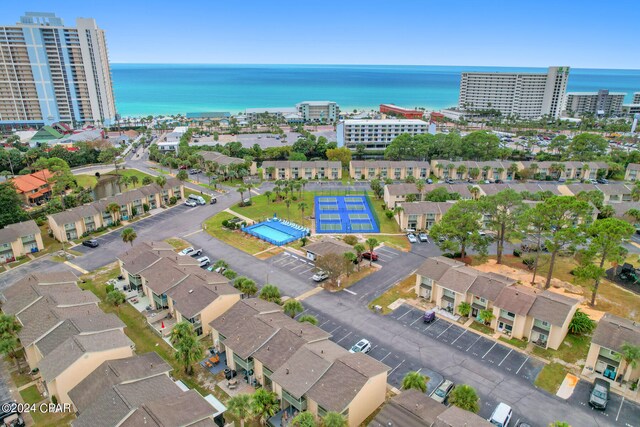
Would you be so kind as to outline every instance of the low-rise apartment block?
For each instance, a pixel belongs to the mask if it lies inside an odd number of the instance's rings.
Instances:
[[[149,426],[155,427],[166,426],[214,426],[214,416],[217,409],[195,390],[184,390],[170,378],[169,374],[172,368],[156,353],[148,353],[120,359],[105,361],[68,393],[79,417],[71,423],[74,427]]]
[[[319,179],[340,180],[342,177],[342,167],[341,162],[337,161],[265,161],[262,165],[262,178],[266,180],[291,179],[305,179],[310,180]]]
[[[198,151],[198,154],[202,156],[205,161],[210,161],[219,165],[219,166],[229,168],[230,165],[242,165],[247,164],[246,160],[240,158],[232,157],[226,155],[215,151]],[[251,176],[257,174],[257,167],[256,162],[251,162],[246,166]]]
[[[283,313],[281,306],[254,298],[239,301],[222,316],[211,322],[213,344],[225,353],[228,366],[238,372],[238,378],[246,377],[251,384],[256,383],[278,395],[281,410],[273,417],[280,420],[285,412],[290,417],[296,412],[309,411],[318,418],[330,411],[341,413],[347,420],[349,426],[358,426],[385,401],[388,366],[362,353],[351,353],[329,340],[330,334],[311,324],[298,322]]]
[[[504,161],[485,161],[481,162],[469,161],[461,161],[431,160],[431,167],[435,176],[441,179],[450,179],[465,180],[470,178],[476,180],[494,180],[499,179],[505,181],[510,181],[515,179],[515,172],[523,168],[518,162]]]
[[[540,179],[574,179],[578,180],[591,179],[596,179],[601,176],[606,176],[609,170],[609,165],[605,162],[576,162],[572,161],[564,162],[540,161],[522,161],[522,169],[529,169]]]
[[[178,255],[170,245],[163,242],[141,242],[118,256],[121,274],[125,279],[131,292],[137,292],[137,299],[145,298],[152,310],[153,315],[147,316],[147,320],[154,331],[163,336],[170,334],[173,324],[186,320],[192,324],[197,336],[202,337],[207,336],[210,331],[209,323],[219,316],[240,299],[241,293],[230,285],[228,279],[220,274],[201,269],[195,257]]]
[[[632,196],[633,185],[609,183],[610,184],[573,184],[560,187],[562,192],[564,189],[565,194],[572,195],[576,195],[581,192],[598,191],[602,193],[604,197],[604,204],[613,204],[633,201]]]
[[[437,189],[442,188],[446,189],[448,193],[458,195],[460,199],[472,199],[474,196],[469,189],[469,185],[465,184],[445,184],[441,183],[435,184],[424,184],[422,190],[422,195],[415,183],[403,183],[399,184],[389,184],[384,187],[383,199],[387,207],[392,208],[398,204],[407,201],[419,201],[431,192]]]
[[[168,204],[173,196],[178,200],[184,199],[184,188],[180,181],[172,177],[167,179],[166,184],[162,187],[155,183],[88,204],[47,216],[49,226],[54,237],[62,243],[80,238],[101,228],[109,226],[120,220],[126,220],[144,213],[148,209],[154,209]],[[114,204],[120,207],[119,211],[112,211],[108,208]]]
[[[2,294],[3,304],[2,309],[5,314],[15,316],[22,328],[18,335],[30,368],[39,370],[40,380],[50,396],[55,396],[60,403],[70,403],[68,392],[98,366],[106,360],[128,357],[132,355],[134,344],[124,334],[124,324],[115,314],[105,314],[98,307],[98,298],[91,292],[82,290],[76,285],[77,277],[70,272],[31,273],[8,288]]]
[[[467,266],[463,263],[444,257],[434,257],[426,260],[417,271],[416,288],[417,295],[434,303],[438,306],[453,313],[457,311],[461,303],[465,302],[471,305],[470,317],[482,322],[484,312],[488,310],[492,313],[491,328],[512,338],[524,339],[544,348],[558,349],[568,331],[568,326],[580,302],[580,300],[547,290],[540,292],[517,283],[514,279],[494,273],[487,273]]]
[[[639,180],[640,178],[640,164],[632,163],[630,163],[627,167],[625,173],[625,180],[634,182]]]
[[[0,263],[12,262],[17,258],[31,253],[35,253],[44,249],[44,245],[42,240],[41,231],[33,219],[25,222],[11,224],[0,230]]]
[[[578,117],[586,114],[601,115],[607,115],[616,116],[622,114],[622,107],[626,93],[618,92],[612,92],[604,89],[596,92],[568,92],[566,95],[564,110],[567,115],[574,117]]]
[[[397,137],[403,134],[415,135],[428,133],[428,123],[424,121],[415,119],[396,119],[374,120],[362,120],[348,119],[339,122],[337,126],[337,142],[339,147],[346,147],[355,152],[358,145],[362,145],[368,150],[383,150]]]
[[[582,374],[587,376],[605,378],[612,381],[625,381],[629,383],[640,378],[640,365],[629,367],[621,357],[621,353],[623,344],[628,344],[640,347],[640,325],[636,322],[607,313],[600,320],[592,336],[591,344]]]
[[[399,224],[401,229],[405,230],[409,229],[414,230],[428,230],[441,220],[443,215],[452,207],[455,202],[437,202],[424,201],[420,202],[407,202],[398,204],[402,209],[399,214]]]
[[[383,179],[389,178],[396,180],[404,180],[409,177],[417,179],[427,179],[431,173],[429,162],[425,161],[378,161],[374,160],[366,161],[350,161],[349,171],[351,179],[365,179],[370,180],[378,178]]]
[[[340,109],[337,103],[332,101],[303,101],[296,104],[296,108],[299,114],[301,115],[304,122],[334,122],[338,117]]]

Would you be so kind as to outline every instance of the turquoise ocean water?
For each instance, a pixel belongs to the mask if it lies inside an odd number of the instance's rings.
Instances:
[[[428,66],[280,65],[208,65],[186,64],[112,64],[112,74],[118,112],[123,116],[211,111],[226,111],[237,113],[251,107],[286,107],[304,100],[335,100],[344,111],[359,108],[377,108],[380,103],[393,103],[407,107],[424,107],[428,109],[440,109],[456,105],[459,91],[460,73],[464,71],[520,71],[545,72],[544,68]],[[631,102],[633,92],[640,92],[640,70],[571,69],[568,91],[594,91],[601,89],[627,93],[626,103]]]

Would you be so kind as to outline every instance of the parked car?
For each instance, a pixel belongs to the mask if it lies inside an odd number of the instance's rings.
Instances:
[[[423,323],[430,323],[436,320],[436,318],[435,311],[431,310],[427,310],[423,315]]]
[[[198,256],[202,255],[202,249],[196,249],[192,247],[188,247],[179,252],[179,255],[184,256],[188,255],[193,257],[194,256]]]
[[[318,271],[317,273],[312,276],[312,280],[313,280],[316,282],[321,282],[325,280],[329,277],[328,273],[327,273],[323,271]]]
[[[494,425],[500,427],[508,427],[509,423],[512,416],[512,411],[511,407],[501,402],[495,409],[492,414],[488,421]]]
[[[448,184],[454,184],[454,181],[452,179],[448,178],[446,180],[445,178],[445,183]]]
[[[210,200],[210,204],[216,204],[217,202],[217,198],[214,196],[212,196]]]
[[[359,340],[355,345],[353,345],[349,351],[351,353],[356,353],[361,352],[366,354],[367,353],[371,350],[371,344],[368,340],[364,339]]]
[[[99,246],[99,242],[95,239],[87,239],[89,240],[84,240],[82,243],[83,246],[92,247],[90,248],[95,248]]]
[[[188,200],[190,200],[194,202],[199,205],[205,205],[206,203],[205,199],[201,196],[193,194],[191,194],[190,196],[189,194]]]
[[[407,237],[410,243],[417,243],[417,239],[415,235],[413,234],[408,234]]]
[[[197,174],[201,173],[201,170],[199,169],[191,169],[190,171],[189,169],[189,174]]]
[[[445,380],[431,393],[430,397],[436,401],[443,404],[454,386],[454,383],[449,380]]]
[[[497,184],[501,184],[505,182],[501,179],[496,179],[494,182]]]
[[[197,204],[194,200],[188,199],[187,199],[184,204],[187,206],[192,207],[196,207],[197,205]]]
[[[608,381],[601,378],[596,378],[590,394],[589,401],[589,405],[596,409],[606,409],[607,404],[610,397],[610,385]]]
[[[429,242],[428,235],[425,233],[419,233],[418,235],[418,239],[422,242]]]
[[[602,184],[608,184],[608,180],[604,178],[599,178],[595,181],[597,181],[597,183]]]
[[[369,251],[362,253],[362,258],[365,259],[375,261],[379,260],[378,259],[378,254],[374,252],[370,251]]]
[[[427,184],[433,184],[433,180],[430,178],[429,177],[426,181]]]
[[[210,263],[210,259],[206,256],[204,256],[197,259],[198,262],[200,267],[205,267],[209,265]]]
[[[222,274],[226,271],[226,267],[222,266],[217,267],[217,268],[213,266],[210,266],[206,269],[209,271],[215,272],[221,274]]]

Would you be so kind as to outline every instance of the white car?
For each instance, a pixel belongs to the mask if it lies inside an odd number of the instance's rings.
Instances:
[[[428,235],[425,233],[419,233],[418,237],[421,242],[429,242]]]
[[[371,344],[368,340],[364,339],[361,339],[361,340],[354,345],[353,345],[349,351],[351,353],[356,353],[361,352],[366,354],[367,353],[371,350]]]
[[[508,427],[510,420],[512,416],[512,411],[511,407],[504,403],[499,403],[488,420],[490,423],[498,427]]]
[[[194,200],[188,199],[187,199],[184,204],[187,206],[192,207],[196,207],[197,205],[197,204]]]
[[[204,256],[197,259],[198,262],[200,267],[205,267],[209,265],[210,263],[210,259],[206,256]]]
[[[321,282],[325,280],[329,277],[328,273],[327,273],[323,271],[318,271],[317,273],[312,276],[312,280],[313,280],[317,282]]]
[[[408,234],[407,237],[410,243],[417,243],[418,240],[414,234]]]
[[[197,250],[192,247],[188,247],[179,252],[179,255],[184,256],[188,255],[191,256],[198,256],[202,255],[202,249],[197,249]]]

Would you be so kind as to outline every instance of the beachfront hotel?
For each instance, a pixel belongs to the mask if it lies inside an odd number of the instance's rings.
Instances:
[[[424,121],[415,119],[385,119],[383,120],[344,120],[339,122],[337,126],[337,142],[339,147],[346,147],[354,151],[359,144],[363,144],[366,150],[380,150],[384,149],[397,137],[402,134],[407,134],[414,135],[427,133],[428,129],[428,123]]]
[[[0,128],[15,129],[44,126],[59,122],[73,124],[85,124],[110,125],[115,119],[116,113],[106,41],[104,31],[98,28],[93,18],[76,18],[76,27],[65,26],[62,19],[51,13],[26,12],[15,25],[0,26]]]
[[[610,92],[604,89],[596,92],[570,92],[566,94],[566,98],[564,110],[567,115],[576,116],[580,116],[586,113],[597,115],[617,115],[621,114],[626,93],[618,92]]]
[[[555,118],[559,117],[564,103],[569,72],[569,67],[549,67],[547,73],[515,73],[493,72],[464,72],[461,76],[459,104],[459,109],[465,111],[498,110],[504,116],[510,115],[525,119],[536,119],[546,115]]]
[[[301,116],[304,122],[334,122],[338,117],[339,111],[339,107],[337,103],[332,101],[303,101],[295,105],[296,109]]]

